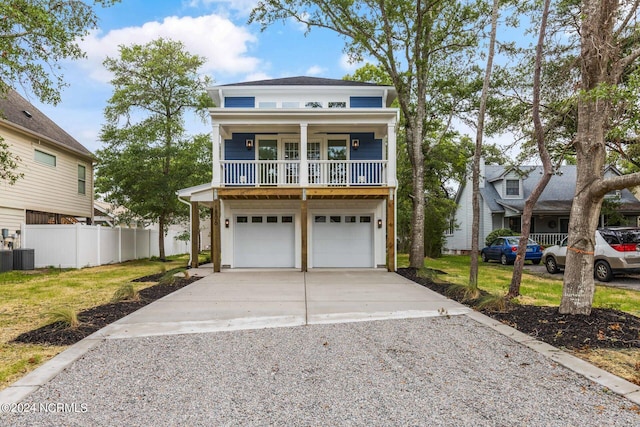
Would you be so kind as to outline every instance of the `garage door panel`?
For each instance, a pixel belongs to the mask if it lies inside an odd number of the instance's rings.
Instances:
[[[317,215],[312,218],[313,222],[313,267],[373,267],[373,248],[371,216],[329,215]],[[368,222],[360,222],[360,218],[368,220]]]
[[[238,216],[235,223],[234,262],[234,267],[294,267],[295,263],[294,244],[295,234],[293,221],[289,222],[282,222],[283,216],[277,216],[277,222],[267,222],[273,220],[274,216]],[[256,220],[260,218],[260,223]]]

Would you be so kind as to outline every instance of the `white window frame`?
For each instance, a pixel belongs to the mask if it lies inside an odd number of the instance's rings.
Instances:
[[[79,195],[86,196],[87,192],[87,166],[83,164],[78,163],[77,166],[77,171],[78,193]],[[84,177],[82,180],[80,177],[80,167],[84,168]],[[83,184],[83,192],[78,191],[80,190],[79,185],[81,181]]]
[[[504,198],[510,198],[517,199],[522,198],[522,181],[521,179],[505,178],[504,183]],[[517,181],[518,183],[518,194],[516,195],[511,195],[507,194],[507,190],[508,186],[507,183],[510,181]]]

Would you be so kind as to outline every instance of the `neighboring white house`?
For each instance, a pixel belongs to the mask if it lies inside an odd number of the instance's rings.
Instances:
[[[11,90],[5,98],[0,97],[0,135],[8,145],[11,153],[19,157],[20,161],[16,172],[24,174],[13,186],[5,181],[0,181],[0,228],[9,230],[9,235],[14,235],[22,223],[31,224],[70,224],[79,222],[91,224],[93,216],[93,156],[87,149],[16,92]]]
[[[485,165],[481,161],[480,174],[480,246],[484,245],[485,237],[495,229],[508,228],[519,234],[521,230],[521,218],[525,202],[541,178],[542,166],[522,166],[517,168],[495,165]],[[530,232],[533,239],[544,245],[552,245],[568,233],[569,218],[576,182],[576,167],[572,165],[564,165],[554,174],[534,208]],[[457,209],[453,223],[446,237],[445,251],[451,253],[463,253],[471,250],[472,200],[471,177],[461,186],[456,196]],[[628,224],[637,225],[640,214],[640,202],[632,192],[626,189],[606,195],[606,199],[615,203],[618,212],[626,217]],[[619,171],[613,167],[608,167],[604,176],[620,175]],[[601,226],[609,225],[604,215],[601,219]]]
[[[390,107],[397,94],[393,87],[359,82],[307,77],[295,77],[216,86],[208,90],[217,107],[210,109],[213,127],[213,181],[179,191],[177,196],[191,204],[194,213],[199,205],[211,208],[214,272],[221,268],[264,267],[284,267],[302,269],[325,267],[383,267],[395,271],[396,126],[399,110]],[[199,221],[192,216],[192,228],[199,229]]]

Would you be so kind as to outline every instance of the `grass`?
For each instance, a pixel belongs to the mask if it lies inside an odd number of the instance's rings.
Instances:
[[[117,290],[135,278],[167,271],[180,267],[184,267],[188,261],[188,256],[169,257],[169,262],[141,260],[76,270],[51,268],[28,271],[15,271],[0,273],[0,389],[4,388],[25,374],[64,350],[65,346],[51,346],[11,343],[10,341],[20,334],[53,322],[49,314],[63,307],[73,314],[92,307],[110,302]],[[153,284],[141,282],[134,285],[134,293]]]
[[[640,384],[640,349],[611,350],[607,349],[594,349],[583,351],[574,351],[573,354],[597,366],[636,384]],[[521,296],[516,299],[519,303],[524,304],[543,306],[559,306],[562,294],[562,275],[550,277],[529,273],[525,270],[522,277],[521,286]],[[425,267],[431,270],[432,280],[463,285],[469,284],[470,256],[446,255],[436,259],[425,258]],[[640,317],[640,291],[617,288],[598,285],[596,281],[596,287],[593,306],[599,308],[612,308],[632,314]],[[496,296],[503,296],[507,293],[511,279],[513,267],[481,262],[479,266],[478,283],[479,288]],[[398,267],[408,267],[408,255],[398,255]],[[436,274],[432,270],[441,270],[447,274]]]
[[[557,275],[552,278],[529,273],[525,269],[521,283],[521,296],[516,299],[519,303],[542,306],[559,306],[562,294],[562,275]],[[603,308],[611,308],[630,313],[636,316],[640,316],[640,291],[617,288],[598,285],[596,281],[596,290],[594,296],[594,307]],[[425,258],[425,267],[446,272],[446,275],[438,275],[437,280],[463,285],[468,284],[470,256],[445,255],[440,258]],[[484,263],[479,264],[478,287],[483,290],[496,295],[505,295],[508,290],[513,270],[513,266],[505,266],[495,263]],[[406,255],[398,256],[399,266],[408,266],[408,260]]]

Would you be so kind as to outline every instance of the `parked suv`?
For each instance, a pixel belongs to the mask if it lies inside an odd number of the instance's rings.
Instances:
[[[640,273],[640,228],[634,227],[610,227],[596,230],[596,241],[594,253],[594,276],[601,282],[610,282],[615,274],[626,273]],[[565,238],[556,245],[549,247],[543,252],[542,259],[548,272],[553,274],[558,272],[565,267],[567,248],[567,238]]]

